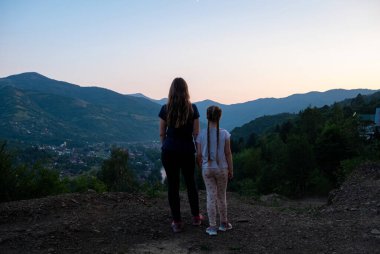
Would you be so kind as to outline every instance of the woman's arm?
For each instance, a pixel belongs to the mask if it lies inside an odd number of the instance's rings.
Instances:
[[[199,133],[200,127],[200,125],[199,118],[198,118],[194,120],[193,127],[193,135],[195,141]]]
[[[230,139],[227,139],[225,143],[225,145],[224,150],[228,166],[228,175],[229,179],[232,179],[233,177],[233,166],[232,153],[230,147]]]
[[[202,148],[200,143],[196,143],[197,145],[197,164],[199,169],[203,168],[202,167],[202,150],[201,150]]]
[[[161,144],[163,142],[166,136],[166,130],[167,124],[166,126],[166,121],[164,121],[164,120],[160,118],[159,128],[159,132]]]

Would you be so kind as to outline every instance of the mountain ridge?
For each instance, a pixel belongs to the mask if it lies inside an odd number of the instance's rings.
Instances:
[[[0,78],[0,96],[4,102],[2,106],[0,128],[3,140],[17,138],[29,140],[32,127],[40,126],[39,130],[35,129],[33,141],[38,141],[39,136],[42,142],[46,141],[47,136],[42,135],[44,129],[57,129],[47,140],[56,140],[53,136],[60,137],[61,142],[67,137],[73,140],[81,140],[81,134],[85,137],[82,141],[126,142],[135,141],[158,140],[158,113],[162,104],[149,98],[142,94],[124,95],[102,87],[85,87],[49,78],[36,72],[28,72]],[[374,90],[364,89],[347,90],[343,89],[334,89],[323,92],[311,92],[304,94],[296,94],[283,98],[263,98],[246,102],[228,105],[211,100],[206,100],[195,102],[199,110],[202,124],[207,123],[206,114],[207,107],[211,105],[219,105],[223,111],[221,122],[221,126],[228,130],[241,126],[261,116],[283,113],[296,113],[309,106],[323,106],[355,96],[359,93],[364,94],[374,93]],[[10,96],[16,96],[13,101],[3,94]],[[13,87],[14,91],[5,89],[5,87]],[[24,103],[29,102],[30,108]],[[20,127],[24,122],[26,126]],[[59,130],[66,132],[61,134]]]
[[[286,97],[278,98],[273,97],[261,98],[244,102],[231,104],[223,104],[209,99],[193,102],[197,106],[200,113],[200,118],[203,123],[207,123],[206,112],[207,107],[214,105],[218,106],[223,110],[221,121],[221,125],[228,130],[231,130],[236,127],[239,127],[261,116],[272,115],[283,113],[296,113],[310,106],[313,107],[321,107],[325,105],[332,105],[333,103],[356,97],[359,94],[366,95],[374,93],[380,90],[362,89],[364,88],[352,89],[345,89],[340,88],[336,89],[332,89],[321,92],[319,91],[313,91],[305,93],[299,93],[290,95]],[[142,94],[143,97],[150,98],[148,97]]]
[[[33,142],[58,143],[67,140],[86,142],[122,142],[155,140],[158,121],[156,114],[159,110],[159,105],[148,100],[131,96],[125,96],[104,88],[92,87],[83,87],[65,82],[53,80],[34,72],[0,78],[0,97],[4,102],[2,106],[0,129],[2,134],[1,138],[28,140]],[[43,134],[45,129],[50,130],[47,135]]]
[[[359,93],[363,95],[371,94],[379,90],[361,89],[354,89],[350,90],[340,89],[332,89],[325,92],[311,92],[304,94],[296,94],[281,98],[263,98],[242,103],[228,105],[216,103],[222,108],[223,114],[222,112],[221,126],[229,130],[249,122],[261,116],[268,115],[272,115],[282,113],[298,113],[299,111],[311,106],[321,107],[325,105],[332,105],[333,103],[341,101],[345,99],[356,97]],[[206,112],[206,108],[210,105],[212,101],[206,101],[205,103],[199,104],[195,103],[199,108],[200,112]],[[201,120],[206,121],[206,119],[201,117]]]

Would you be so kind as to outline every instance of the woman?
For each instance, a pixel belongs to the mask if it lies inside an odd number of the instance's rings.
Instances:
[[[179,190],[180,180],[180,171],[182,171],[187,189],[188,197],[193,218],[193,225],[200,225],[202,217],[199,213],[199,201],[197,188],[196,188],[194,175],[195,171],[195,146],[194,141],[199,132],[199,113],[197,107],[191,103],[187,84],[183,78],[175,78],[172,83],[169,92],[167,105],[163,105],[159,114],[160,120],[160,137],[162,144],[162,149],[161,160],[166,172],[168,187],[168,198],[173,220],[171,226],[175,233],[182,231],[184,225],[181,218]]]

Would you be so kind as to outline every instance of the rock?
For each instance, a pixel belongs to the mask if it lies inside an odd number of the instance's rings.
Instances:
[[[272,194],[264,195],[260,197],[260,201],[265,202],[276,202],[287,199],[275,193]]]
[[[372,229],[371,232],[371,234],[380,235],[380,230],[376,229]]]
[[[80,203],[74,199],[71,199],[72,202],[78,204]]]

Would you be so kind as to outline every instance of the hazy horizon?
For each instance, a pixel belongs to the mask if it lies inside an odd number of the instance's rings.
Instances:
[[[77,1],[39,0],[33,1],[21,0],[17,1],[3,0],[0,4],[0,77],[26,72],[37,72],[50,78],[84,86],[104,87],[122,94],[141,93],[151,98],[158,99],[166,97],[173,77],[182,76],[188,83],[192,101],[212,100],[225,104],[239,103],[262,98],[282,98],[293,94],[336,89],[371,89],[376,90],[380,88],[380,11],[380,1],[372,0],[341,0],[327,1],[305,0],[233,1],[229,0],[137,1]]]
[[[232,103],[225,103],[215,100],[211,98],[207,98],[200,100],[194,100],[190,98],[193,103],[201,102],[206,100],[210,100],[221,104],[228,105],[245,103],[251,101],[262,99],[281,99],[286,98],[293,95],[301,94],[305,94],[315,92],[319,92],[321,93],[326,92],[332,90],[342,90],[340,89],[347,90],[373,90],[377,91],[380,90],[380,89],[376,89],[362,88],[357,88],[348,89],[340,88],[334,88],[326,90],[320,91],[315,90],[302,93],[298,93],[290,94],[280,97],[265,97],[255,98],[244,101],[240,101]],[[158,100],[166,99],[168,97],[167,96],[160,98],[154,98],[147,96],[147,95],[140,92],[126,94],[122,93],[119,93],[119,92],[103,86],[84,86],[80,84],[76,84],[65,80],[58,80],[53,77],[49,77],[43,74],[44,73],[32,72],[23,72],[25,73],[20,73],[8,75],[0,78],[6,78],[10,76],[18,75],[28,73],[36,73],[50,79],[62,82],[65,82],[73,85],[77,85],[81,87],[95,87],[108,89],[114,92],[116,92],[122,95],[128,95],[135,96],[139,97],[139,95],[145,96],[149,99]]]

